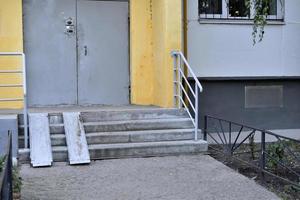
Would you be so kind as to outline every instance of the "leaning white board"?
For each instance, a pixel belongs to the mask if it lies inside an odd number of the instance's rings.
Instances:
[[[64,126],[68,151],[69,161],[71,165],[74,164],[83,164],[90,163],[90,157],[88,149],[88,146],[84,129],[83,125],[80,119],[80,113],[74,112],[66,112],[64,113],[63,114]]]
[[[40,167],[51,166],[53,161],[52,154],[51,142],[50,135],[50,131],[48,115],[47,113],[33,113],[29,114],[29,120],[30,142],[30,153],[31,163],[33,167]]]

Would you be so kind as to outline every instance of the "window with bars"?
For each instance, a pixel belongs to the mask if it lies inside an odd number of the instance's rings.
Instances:
[[[255,11],[252,7],[250,9],[247,5],[247,0],[198,0],[199,10],[199,16],[200,20],[203,19],[253,19],[253,18]],[[268,3],[268,12],[269,14],[267,18],[269,20],[283,20],[284,15],[283,10],[283,1],[285,0],[270,0]]]

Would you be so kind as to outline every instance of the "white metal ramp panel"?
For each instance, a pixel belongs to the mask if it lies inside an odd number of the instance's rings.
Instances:
[[[30,153],[31,163],[33,167],[40,167],[51,166],[53,161],[52,154],[51,142],[50,135],[50,131],[48,115],[47,113],[30,113],[29,116],[29,120],[30,142]]]
[[[90,157],[85,133],[83,125],[80,119],[80,113],[76,112],[64,112],[63,114],[64,126],[68,151],[68,155],[70,164],[83,164],[90,163]]]

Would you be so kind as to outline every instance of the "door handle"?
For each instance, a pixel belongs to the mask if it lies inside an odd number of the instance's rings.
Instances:
[[[88,52],[87,46],[85,44],[84,49],[84,55],[87,56]]]

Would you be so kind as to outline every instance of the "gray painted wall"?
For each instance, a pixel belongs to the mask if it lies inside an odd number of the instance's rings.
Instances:
[[[200,96],[200,126],[203,127],[204,120],[203,115],[210,115],[245,124],[259,128],[272,129],[300,129],[300,80],[200,80],[203,85],[204,89],[203,93]],[[271,85],[282,86],[282,106],[253,108],[245,108],[245,86],[269,86]],[[268,97],[272,99],[272,95]]]

